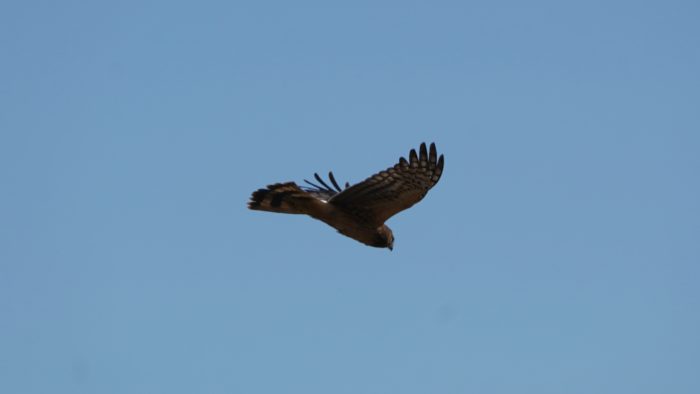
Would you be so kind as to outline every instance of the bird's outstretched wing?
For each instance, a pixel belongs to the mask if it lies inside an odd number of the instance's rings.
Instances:
[[[430,146],[429,153],[425,143],[420,145],[419,154],[412,149],[409,155],[409,161],[402,156],[398,163],[392,167],[373,175],[365,180],[331,196],[328,202],[335,205],[356,216],[362,221],[373,226],[380,226],[389,218],[397,213],[410,207],[419,202],[438,181],[441,177],[444,165],[444,159],[443,155],[438,156],[434,142]]]

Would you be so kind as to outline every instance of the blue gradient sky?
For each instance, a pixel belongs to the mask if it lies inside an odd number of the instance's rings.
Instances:
[[[319,3],[147,2],[7,1],[0,5],[0,374],[0,393],[586,393],[700,393],[700,182],[700,5],[690,1],[514,2],[370,2],[341,6]],[[435,141],[446,158],[445,176],[421,204],[389,220],[396,236],[395,251],[365,247],[308,218],[247,211],[245,204],[250,192],[271,182],[297,180],[332,169],[342,181],[356,182],[392,164],[423,141]]]

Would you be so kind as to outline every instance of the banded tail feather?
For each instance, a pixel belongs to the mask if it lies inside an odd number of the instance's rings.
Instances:
[[[257,210],[281,213],[298,214],[308,214],[311,207],[319,202],[318,200],[300,188],[293,182],[268,185],[267,188],[259,189],[252,193],[248,206],[251,210]]]

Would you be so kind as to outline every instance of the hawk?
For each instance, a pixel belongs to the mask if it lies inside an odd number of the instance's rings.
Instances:
[[[340,233],[370,246],[393,250],[394,238],[392,230],[383,223],[392,216],[412,206],[424,198],[427,193],[438,181],[442,175],[444,164],[443,154],[438,157],[435,144],[431,143],[429,150],[423,142],[418,153],[412,148],[407,161],[403,156],[394,166],[373,175],[363,181],[351,186],[347,182],[344,188],[340,187],[331,171],[328,176],[333,187],[329,186],[317,173],[313,175],[319,184],[304,180],[309,186],[298,186],[295,182],[277,183],[253,192],[248,203],[248,209],[293,214],[305,214],[322,221],[336,229]]]

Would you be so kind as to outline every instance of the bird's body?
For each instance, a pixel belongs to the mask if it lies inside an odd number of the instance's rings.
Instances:
[[[368,245],[377,246],[381,243],[374,234],[377,229],[369,224],[359,220],[350,213],[345,211],[343,207],[321,199],[306,195],[310,194],[292,182],[269,185],[266,189],[260,189],[253,194],[252,201],[259,200],[259,205],[250,204],[250,209],[281,213],[296,214],[305,214],[321,221],[335,228],[338,232]]]
[[[397,164],[368,178],[364,181],[352,186],[346,184],[344,189],[339,186],[331,172],[329,178],[333,186],[329,186],[322,178],[315,174],[316,179],[321,185],[306,181],[312,187],[300,187],[295,182],[277,183],[256,191],[252,195],[248,205],[249,209],[292,214],[305,214],[322,221],[333,227],[343,234],[369,246],[393,248],[393,233],[384,223],[388,218],[420,201],[437,182],[442,174],[445,158],[441,155],[438,159],[435,144],[431,144],[429,154],[425,143],[420,146],[420,157],[415,150],[411,150],[408,161],[402,157]]]

